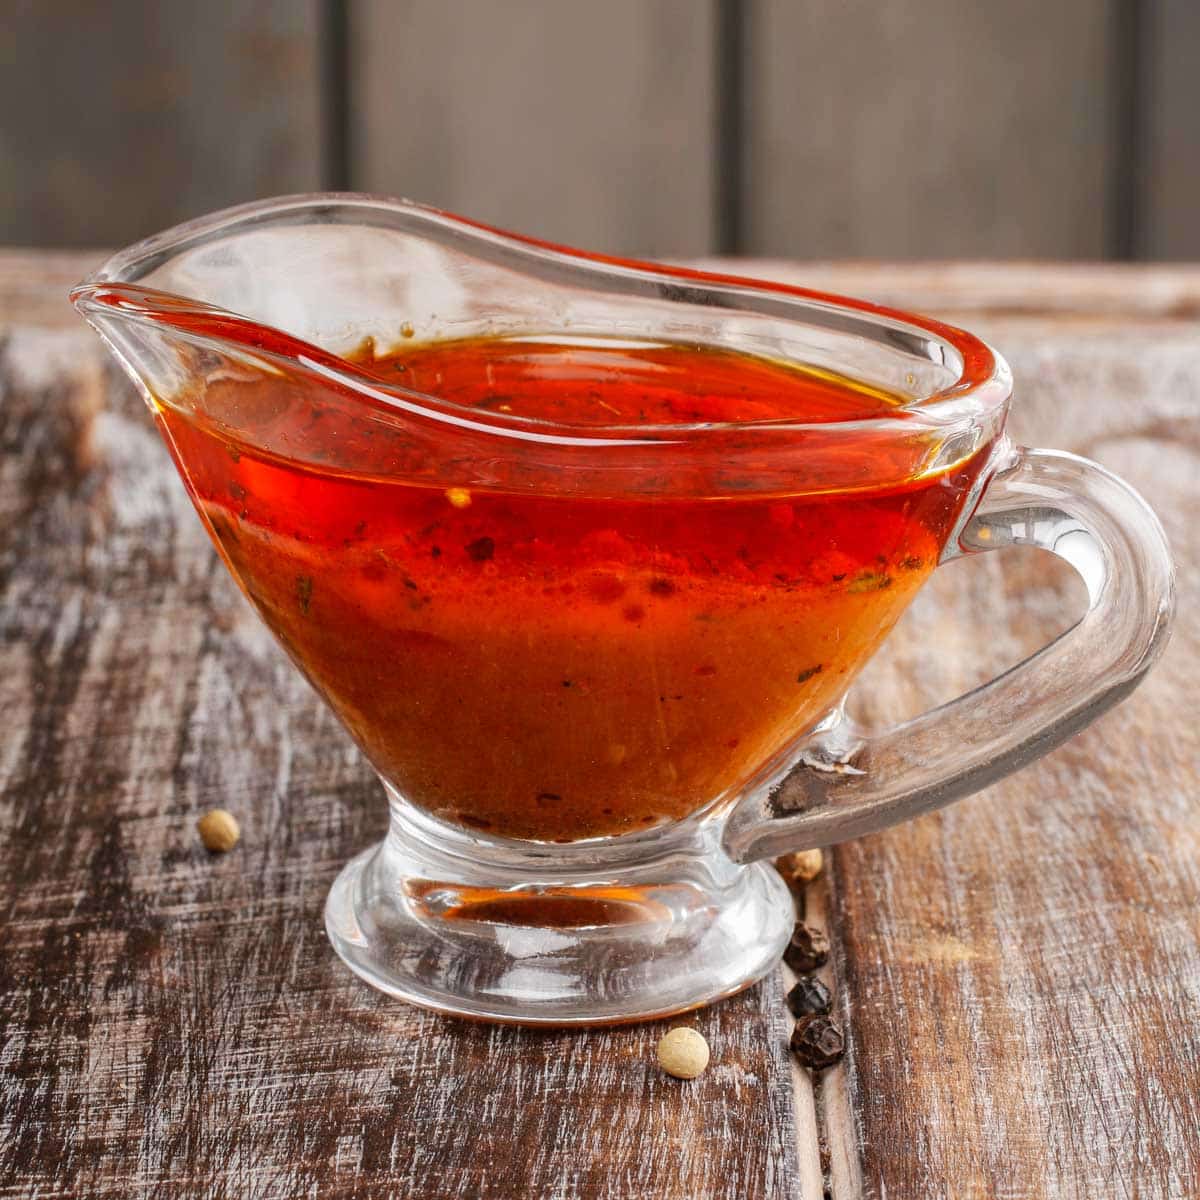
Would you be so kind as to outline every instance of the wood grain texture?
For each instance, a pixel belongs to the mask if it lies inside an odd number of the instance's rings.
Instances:
[[[834,1155],[835,1197],[1190,1197],[1200,1194],[1200,731],[1197,721],[1200,620],[1194,601],[1200,581],[1200,272],[1125,268],[916,267],[906,294],[900,267],[830,267],[820,285],[960,316],[1007,355],[1017,383],[1010,432],[1016,441],[1073,450],[1102,462],[1139,488],[1163,520],[1177,561],[1181,605],[1172,641],[1156,670],[1128,701],[1033,767],[949,809],[835,850],[831,915],[849,1046],[846,1066],[824,1078],[819,1099]],[[1042,553],[1015,551],[952,564],[936,574],[852,692],[852,705],[863,719],[885,724],[946,700],[1001,671],[1065,628],[1084,605],[1082,586],[1067,568]],[[760,263],[770,277],[812,284],[813,271]]]
[[[799,257],[1106,257],[1109,235],[1108,183],[1112,166],[1111,0],[1017,0],[1004,4],[963,4],[953,0],[901,0],[884,6],[865,0],[830,5],[817,0],[750,0],[747,9],[745,251]]]
[[[1037,766],[945,812],[843,847],[834,853],[829,909],[849,1058],[814,1090],[826,1150],[793,1141],[792,1119],[815,1102],[786,1059],[779,979],[694,1018],[714,1045],[714,1068],[688,1091],[652,1069],[657,1027],[563,1035],[457,1025],[392,1004],[352,981],[336,962],[320,928],[324,892],[343,860],[383,831],[384,807],[356,753],[265,636],[216,563],[142,410],[61,298],[95,256],[0,254],[0,704],[7,720],[0,741],[0,1196],[808,1196],[822,1156],[836,1197],[1190,1197],[1200,1193],[1200,847],[1196,589],[1200,581],[1200,268],[739,264],[739,269],[954,315],[1003,349],[1017,374],[1016,438],[1089,453],[1139,486],[1163,518],[1180,566],[1181,616],[1163,661],[1133,698]],[[1057,563],[1019,552],[955,564],[939,572],[865,676],[854,701],[861,715],[883,722],[946,698],[1010,663],[1066,624],[1082,602],[1079,586]],[[245,840],[229,857],[209,859],[191,828],[196,814],[219,802],[242,818]]]
[[[124,244],[215,208],[268,195],[319,188],[323,132],[319,91],[318,0],[216,0],[200,5],[181,0],[100,5],[87,0],[57,0],[53,3],[7,3],[0,26],[0,184],[8,200],[0,208],[0,242],[67,245]]]
[[[612,0],[599,4],[545,4],[535,0],[479,5],[433,0],[351,0],[349,11],[351,58],[351,172],[355,187],[409,197],[507,228],[614,253],[695,254],[711,251],[715,234],[714,198],[715,58],[713,5],[707,0]]]
[[[882,304],[924,312],[948,319],[960,317],[969,321],[973,330],[983,321],[994,340],[1012,335],[1053,338],[1084,326],[1130,326],[1130,322],[1147,323],[1181,322],[1178,331],[1186,342],[1200,316],[1200,265],[1157,266],[1151,271],[1130,264],[1085,262],[1058,264],[1027,262],[834,262],[822,260],[797,264],[768,259],[701,259],[697,265],[744,276],[779,281],[814,290],[870,299]]]
[[[1149,0],[1139,7],[1144,20],[1139,76],[1143,88],[1140,100],[1142,150],[1138,170],[1135,200],[1135,245],[1140,257],[1148,259],[1200,259],[1200,105],[1200,79],[1195,68],[1200,60],[1200,6],[1192,0]]]
[[[788,1197],[797,1168],[779,978],[692,1018],[714,1046],[714,1066],[691,1086],[667,1079],[653,1062],[661,1025],[584,1034],[540,1033],[449,1022],[383,998],[352,978],[334,957],[322,929],[323,896],[342,862],[385,830],[385,803],[369,769],[255,619],[213,554],[139,400],[102,361],[103,349],[87,331],[9,328],[0,355],[0,703],[5,718],[0,747],[0,1196],[87,1198],[180,1195],[213,1197]],[[221,804],[241,819],[244,840],[230,855],[209,858],[193,829],[197,815]]]
[[[840,933],[851,1040],[850,1106],[857,1119],[866,1196],[1192,1196],[1200,1193],[1200,737],[1195,718],[1200,627],[1193,606],[1200,553],[1195,521],[1200,508],[1200,342],[1108,337],[1090,344],[1014,347],[1014,368],[1023,384],[1013,432],[1024,441],[1063,446],[1096,458],[1136,484],[1163,517],[1181,566],[1182,609],[1174,640],[1158,670],[1127,703],[1035,766],[944,813],[838,849],[834,922]],[[1035,557],[1014,555],[1010,562],[960,564],[924,596],[857,696],[867,715],[887,719],[942,700],[1017,660],[1082,608],[1078,585]]]

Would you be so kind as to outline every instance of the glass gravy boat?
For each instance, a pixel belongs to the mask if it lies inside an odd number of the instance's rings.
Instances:
[[[593,256],[509,235],[415,204],[356,195],[315,195],[260,202],[186,224],[115,255],[72,298],[143,391],[201,519],[242,590],[378,771],[391,805],[388,838],[345,866],[326,903],[328,936],[351,969],[389,994],[451,1014],[536,1024],[603,1023],[676,1013],[732,993],[761,977],[779,957],[793,924],[789,894],[765,858],[874,831],[964,796],[1045,753],[1133,689],[1163,646],[1172,609],[1172,569],[1160,525],[1138,495],[1104,469],[1069,454],[1015,449],[1002,434],[1012,386],[1005,362],[974,336],[924,318],[791,288]],[[1063,638],[973,693],[891,730],[865,733],[842,713],[847,688],[935,566],[957,556],[1017,544],[1049,549],[1080,571],[1090,595],[1087,613]],[[720,375],[722,350],[754,355],[768,373],[787,365],[896,399],[893,408],[816,421],[773,416],[724,422],[704,409],[708,377],[674,418],[640,417],[609,403],[626,369],[651,393],[676,354],[693,354],[697,372]],[[520,357],[597,399],[585,418],[527,412],[510,379],[472,405],[456,400],[449,380],[492,346],[519,346]],[[381,369],[395,350],[408,348],[411,374]],[[442,354],[436,370],[417,367],[416,349]]]

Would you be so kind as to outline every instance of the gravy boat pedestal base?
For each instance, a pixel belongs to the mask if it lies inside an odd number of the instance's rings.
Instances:
[[[661,1017],[695,1008],[739,991],[763,977],[779,959],[794,923],[791,896],[778,874],[766,864],[737,865],[719,851],[717,822],[698,820],[631,838],[621,848],[530,844],[476,836],[429,817],[391,793],[391,825],[385,841],[355,857],[338,876],[325,905],[326,930],[339,955],[356,974],[383,992],[420,1006],[463,1017],[529,1025],[608,1024]]]

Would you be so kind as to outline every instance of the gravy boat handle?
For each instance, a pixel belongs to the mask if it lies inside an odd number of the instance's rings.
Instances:
[[[800,750],[789,771],[751,790],[730,815],[723,836],[725,851],[740,863],[858,837],[941,807],[993,783],[1058,746],[1131,692],[1164,649],[1174,605],[1173,568],[1164,532],[1154,513],[1130,486],[1096,463],[1064,452],[1020,448],[990,480],[975,511],[941,560],[1013,546],[1031,546],[1050,551],[1076,569],[1087,589],[1087,610],[1072,628],[1015,667],[961,697],[883,732],[867,732],[842,715],[824,725]]]

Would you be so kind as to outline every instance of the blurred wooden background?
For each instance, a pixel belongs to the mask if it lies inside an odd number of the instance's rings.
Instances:
[[[269,194],[342,187],[405,195],[508,227],[612,252],[682,256],[721,252],[797,257],[1200,259],[1200,1],[1192,0],[609,0],[0,0],[0,243],[97,247],[122,244],[208,210]]]

